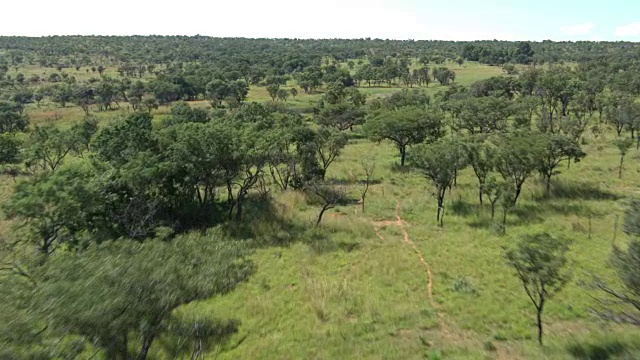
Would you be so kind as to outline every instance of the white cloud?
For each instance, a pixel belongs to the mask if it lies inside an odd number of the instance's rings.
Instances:
[[[567,26],[563,26],[559,29],[563,34],[571,36],[586,35],[592,32],[595,26],[593,22],[584,23]]]
[[[640,36],[640,22],[634,22],[628,24],[616,27],[615,32],[615,36],[619,37]]]

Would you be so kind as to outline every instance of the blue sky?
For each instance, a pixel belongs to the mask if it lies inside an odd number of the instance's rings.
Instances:
[[[3,20],[0,24],[0,35],[26,35],[30,36],[79,34],[84,35],[121,35],[142,34],[231,36],[244,37],[353,38],[370,37],[375,38],[461,40],[492,39],[507,40],[621,40],[640,41],[640,0],[581,1],[549,0],[523,1],[491,0],[482,1],[464,0],[435,1],[404,0],[320,0],[311,2],[303,0],[196,0],[177,2],[158,0],[111,0],[105,3],[76,0],[25,0],[3,3]]]

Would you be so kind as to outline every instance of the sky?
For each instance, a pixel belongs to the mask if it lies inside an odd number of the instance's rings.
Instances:
[[[177,1],[157,0],[112,0],[101,2],[89,2],[82,0],[9,0],[0,6],[4,15],[0,24],[0,35],[44,36],[51,35],[204,35],[218,37],[303,38],[366,38],[430,40],[523,40],[538,41],[547,40],[640,41],[640,0],[634,0],[510,0],[437,0],[320,0],[316,1],[294,0],[198,0]]]

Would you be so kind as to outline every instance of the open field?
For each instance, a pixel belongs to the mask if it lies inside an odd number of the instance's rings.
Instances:
[[[640,187],[640,153],[633,152],[622,180],[614,178],[617,156],[608,139],[599,138],[586,145],[587,158],[563,172],[555,186],[557,197],[542,199],[543,187],[532,181],[526,186],[522,201],[508,219],[506,236],[496,234],[489,218],[489,206],[480,209],[476,197],[476,179],[468,169],[464,172],[448,197],[444,230],[435,225],[435,200],[430,194],[430,184],[419,175],[395,171],[396,156],[392,146],[354,139],[329,175],[349,183],[349,174],[360,177],[359,158],[372,155],[378,163],[375,179],[382,181],[371,189],[363,215],[358,205],[340,207],[328,215],[324,227],[329,235],[323,240],[309,244],[299,242],[260,250],[256,255],[258,274],[231,295],[187,307],[184,311],[232,314],[243,322],[242,330],[214,358],[370,358],[401,359],[436,358],[469,359],[569,359],[633,358],[640,353],[640,345],[635,329],[602,324],[587,313],[592,300],[588,290],[578,284],[594,273],[607,273],[606,254],[610,251],[616,218],[621,215],[625,196]],[[519,283],[502,258],[502,247],[508,244],[519,234],[545,230],[563,234],[574,241],[570,254],[573,280],[549,305],[544,321],[547,327],[547,342],[542,350],[535,342],[534,312]],[[287,193],[279,197],[285,215],[310,227],[316,211],[295,194]],[[423,257],[432,274],[433,302],[429,297],[429,277],[419,256]],[[397,216],[401,218],[411,243],[406,243],[401,229],[395,222]],[[588,214],[592,214],[590,239]],[[617,241],[624,241],[624,235],[619,231]],[[612,357],[597,357],[603,352]]]
[[[618,225],[630,196],[640,196],[640,152],[632,148],[626,158],[623,178],[617,179],[619,152],[612,144],[616,132],[609,127],[598,138],[588,131],[584,137],[586,158],[568,168],[563,164],[553,184],[551,196],[545,197],[543,184],[536,176],[527,180],[520,202],[509,215],[504,236],[489,217],[489,206],[477,204],[477,179],[469,168],[460,173],[445,202],[444,228],[436,227],[436,202],[430,181],[416,173],[400,168],[397,149],[387,142],[375,143],[367,140],[359,127],[348,133],[349,142],[326,176],[346,187],[352,201],[329,211],[318,229],[312,227],[319,208],[299,192],[271,190],[276,204],[270,209],[248,208],[251,238],[258,246],[253,258],[258,272],[230,294],[178,308],[181,314],[208,314],[241,320],[240,331],[207,355],[212,359],[640,359],[640,340],[637,329],[599,322],[588,311],[593,302],[585,283],[595,274],[614,277],[607,260],[613,241],[622,245],[627,238]],[[518,235],[547,230],[571,239],[570,266],[573,276],[568,286],[555,298],[551,299],[544,314],[545,346],[540,348],[535,340],[535,313],[519,282],[504,260],[503,251]],[[32,124],[39,125],[51,121],[64,128],[82,120],[84,113],[77,105],[60,108],[47,101],[39,106],[31,103],[27,109]],[[468,62],[461,66],[447,64],[456,74],[455,83],[465,85],[503,73],[501,68]],[[363,158],[375,159],[376,167],[364,214],[358,202]],[[308,114],[324,93],[320,91],[287,99],[286,106]],[[132,111],[126,102],[114,111],[92,112],[101,125]],[[362,87],[358,88],[370,98],[382,97],[402,89],[398,87]],[[247,102],[271,101],[265,87],[251,86]],[[0,177],[0,202],[10,197],[15,180],[7,176]],[[1,218],[0,234],[9,238],[11,222]],[[170,111],[167,105],[153,111],[156,123]],[[161,346],[153,347],[149,358],[166,359]],[[447,87],[432,83],[425,91],[432,96]],[[31,67],[19,70],[26,75],[43,74],[43,70]],[[189,102],[192,107],[211,108],[206,100]],[[83,79],[87,73],[82,69],[76,76]],[[284,225],[273,221],[274,215],[283,220]],[[75,76],[75,69],[66,69]]]

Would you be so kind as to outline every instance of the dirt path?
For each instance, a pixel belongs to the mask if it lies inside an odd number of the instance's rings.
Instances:
[[[449,333],[447,324],[444,318],[444,315],[438,303],[434,300],[433,291],[433,277],[430,265],[429,265],[424,256],[410,237],[406,229],[407,223],[401,218],[400,211],[400,202],[396,200],[396,208],[395,210],[396,220],[394,221],[389,220],[385,221],[374,222],[374,228],[377,236],[382,240],[384,239],[380,232],[381,229],[388,226],[395,226],[399,227],[403,234],[403,240],[405,244],[410,246],[418,256],[418,257],[426,272],[427,282],[428,300],[431,307],[436,309],[442,334],[445,335]]]
[[[447,317],[439,303],[435,301],[433,293],[434,284],[432,270],[424,255],[419,249],[416,244],[410,237],[406,229],[409,224],[401,218],[401,203],[396,200],[395,216],[397,220],[389,220],[373,222],[374,229],[377,236],[380,240],[384,241],[385,239],[381,232],[382,229],[389,226],[397,226],[402,232],[405,245],[410,246],[417,255],[422,266],[425,270],[426,274],[428,297],[428,301],[431,307],[435,309],[438,320],[441,338],[445,344],[456,344],[460,346],[480,347],[482,344],[478,339],[478,335],[471,331],[460,329],[453,320]],[[522,357],[510,348],[499,346],[496,355],[496,359],[520,359]]]
[[[426,261],[424,256],[417,247],[415,243],[411,239],[406,229],[408,223],[401,218],[400,213],[400,202],[396,200],[396,207],[395,211],[396,221],[384,221],[375,223],[374,225],[376,233],[381,240],[385,240],[380,233],[380,229],[390,225],[394,225],[399,227],[403,234],[403,239],[404,243],[412,247],[412,248],[417,255],[421,263],[425,268],[427,276],[427,286],[429,302],[432,307],[436,308],[437,306],[433,297],[433,278],[430,265]]]

